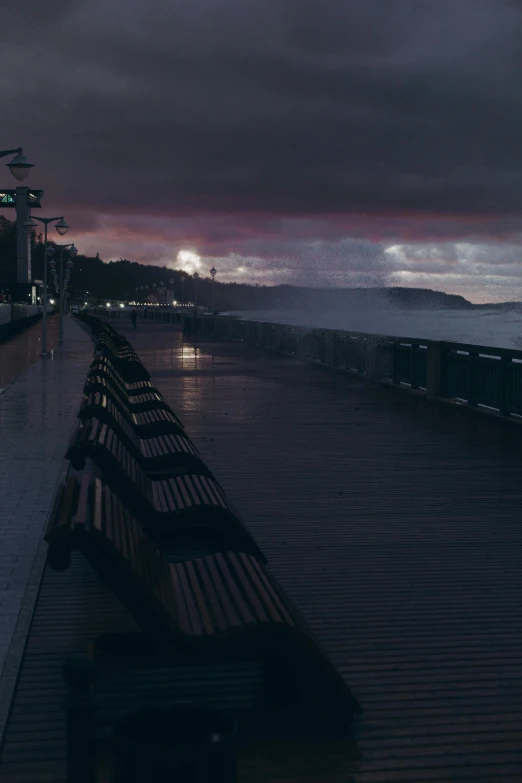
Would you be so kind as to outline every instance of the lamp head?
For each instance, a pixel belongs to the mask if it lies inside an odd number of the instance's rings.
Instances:
[[[19,148],[17,153],[15,156],[7,165],[12,175],[20,182],[24,181],[28,176],[34,164],[31,164],[23,154],[22,148]]]
[[[33,230],[38,225],[33,219],[29,217],[24,223],[23,226],[26,231],[26,232],[30,234]]]
[[[56,223],[55,228],[59,235],[64,236],[67,232],[69,230],[69,226],[66,221],[62,218]]]

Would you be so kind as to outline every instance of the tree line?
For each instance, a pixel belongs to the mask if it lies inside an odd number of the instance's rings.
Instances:
[[[367,289],[359,288],[309,288],[286,285],[266,286],[219,282],[219,269],[215,284],[215,308],[221,312],[233,310],[261,310],[278,308],[311,310],[327,312],[334,307],[339,312],[356,304],[377,303],[395,305],[402,308],[471,308],[471,304],[462,297],[426,289],[400,288]],[[126,259],[105,262],[98,256],[86,256],[79,253],[72,268],[69,290],[71,299],[81,300],[87,295],[89,299],[131,301],[144,299],[145,292],[137,294],[136,289],[149,285],[148,294],[152,293],[153,285],[171,287],[169,280],[173,279],[174,300],[181,301],[181,279],[184,274],[184,302],[194,301],[196,282],[182,271],[162,266],[140,264]],[[16,277],[16,224],[0,215],[0,281],[14,281]],[[32,236],[32,278],[42,280],[44,251],[42,234],[34,232]],[[197,282],[197,303],[210,308],[212,304],[212,282],[210,277],[200,277]],[[55,241],[48,241],[52,245],[56,247]]]

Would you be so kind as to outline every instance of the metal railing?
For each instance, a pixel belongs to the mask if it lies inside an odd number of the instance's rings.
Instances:
[[[215,317],[172,314],[167,320],[172,323],[182,323],[185,331],[217,338],[233,340],[307,360],[332,369],[358,374],[370,380],[379,381],[416,391],[431,398],[445,399],[513,418],[522,418],[522,351],[453,342],[428,340],[325,329],[313,329],[266,322],[257,322],[222,316]],[[164,316],[158,315],[158,320],[165,320]]]

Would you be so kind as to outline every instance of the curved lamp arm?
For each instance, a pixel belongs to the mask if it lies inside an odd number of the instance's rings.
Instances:
[[[45,218],[39,217],[35,215],[31,215],[31,219],[32,218],[44,224],[53,222],[57,220],[64,220],[63,216],[61,216],[50,218]]]

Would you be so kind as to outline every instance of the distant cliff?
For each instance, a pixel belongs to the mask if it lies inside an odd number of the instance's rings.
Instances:
[[[338,311],[351,306],[394,306],[403,309],[472,309],[473,305],[462,296],[452,295],[428,289],[400,288],[350,288],[344,289],[322,288],[308,288],[284,285],[273,287],[261,287],[245,292],[246,296],[236,289],[234,298],[238,303],[229,309],[280,309],[285,308],[298,309],[323,310],[334,309]],[[231,295],[233,286],[224,286],[226,293]]]

